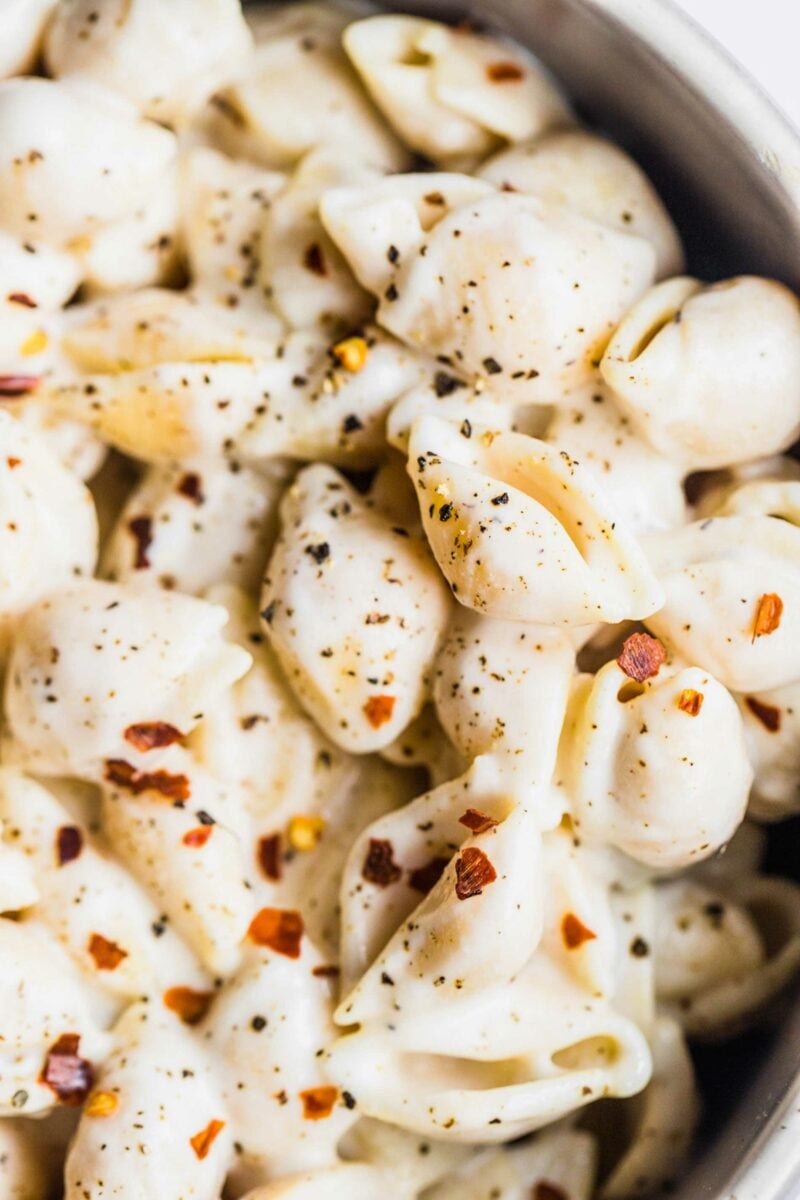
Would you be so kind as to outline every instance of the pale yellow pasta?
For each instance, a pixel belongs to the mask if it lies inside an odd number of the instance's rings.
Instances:
[[[209,104],[208,123],[212,137],[230,154],[250,159],[270,168],[287,168],[315,146],[337,144],[344,154],[356,155],[385,169],[401,169],[409,159],[398,141],[380,119],[364,94],[341,46],[341,31],[347,23],[347,15],[333,6],[302,4],[262,13],[255,24],[256,51],[237,77],[215,93]]]
[[[657,253],[657,270],[659,277],[678,274],[683,266],[683,254],[678,232],[651,183],[632,158],[614,144],[586,130],[568,129],[549,133],[530,142],[515,146],[490,158],[479,170],[480,177],[508,190],[539,196],[550,203],[568,208],[609,227],[640,236],[652,243]]]
[[[112,93],[90,85],[50,81],[31,77],[0,83],[0,206],[5,231],[25,238],[33,236],[58,249],[81,249],[79,240],[115,223],[132,217],[140,206],[147,204],[160,178],[176,157],[175,136],[155,124],[142,121],[128,105]]]
[[[262,240],[262,274],[276,309],[292,328],[320,327],[346,331],[357,326],[371,315],[371,298],[357,282],[339,250],[323,227],[319,215],[319,200],[332,188],[364,183],[381,177],[378,171],[357,158],[353,159],[334,148],[319,146],[310,151],[298,164],[283,191],[273,199],[266,217]]]
[[[409,147],[438,163],[475,161],[500,144],[522,140],[568,118],[567,106],[540,66],[521,47],[481,34],[408,15],[384,14],[351,23],[344,36],[345,48],[376,104]]]
[[[335,470],[316,465],[301,472],[281,505],[282,530],[266,572],[261,599],[266,631],[298,699],[335,743],[355,753],[377,750],[392,741],[419,712],[425,697],[425,678],[449,613],[448,594],[419,536],[393,523],[359,496]],[[358,572],[357,605],[346,600]]]
[[[186,596],[87,580],[52,594],[15,625],[6,685],[5,706],[12,759],[45,774],[69,774],[96,780],[108,775],[107,761],[134,757],[141,740],[135,727],[166,723],[182,738],[202,717],[204,703],[209,703],[247,670],[250,660],[246,651],[223,642],[220,631],[228,617],[224,609]]]
[[[589,380],[615,327],[627,308],[653,283],[656,251],[640,237],[619,232],[537,197],[492,190],[489,184],[470,179],[474,199],[451,207],[433,175],[430,179],[428,229],[410,202],[402,181],[332,191],[320,206],[324,223],[362,282],[377,293],[379,323],[408,344],[458,363],[470,377],[491,375],[491,388],[512,402],[558,402],[564,390]],[[387,286],[379,290],[367,281],[383,272],[391,245],[400,250]],[[394,240],[394,213],[399,212],[400,241]],[[372,208],[371,221],[365,221],[364,207]],[[367,271],[359,267],[366,258]]]
[[[123,1196],[132,1179],[140,1195],[163,1188],[196,1200],[217,1200],[233,1154],[231,1125],[219,1082],[215,1078],[212,1060],[203,1047],[181,1024],[176,1015],[146,1002],[130,1006],[113,1030],[113,1049],[90,1096],[68,1154],[65,1173],[66,1200],[84,1200],[84,1196]]]
[[[457,428],[434,417],[420,417],[413,427],[409,444],[409,473],[417,488],[423,525],[436,559],[459,602],[488,616],[548,625],[575,626],[646,616],[660,607],[663,595],[638,543],[590,475],[576,460],[536,439],[483,427]]]
[[[664,282],[640,299],[620,324],[606,350],[600,369],[626,415],[656,450],[690,469],[721,467],[780,452],[796,440],[800,429],[798,379],[800,364],[800,314],[794,294],[775,281],[744,276],[706,287],[693,278],[677,278]]]
[[[684,659],[711,671],[726,687],[745,692],[776,688],[795,680],[800,670],[800,528],[774,515],[733,515],[707,519],[672,531],[650,535],[645,544],[648,556],[664,589],[666,600],[661,608],[646,618],[648,626]]]
[[[126,97],[147,116],[162,122],[182,124],[216,85],[226,80],[244,61],[252,44],[237,0],[173,0],[166,5],[156,0],[107,0],[98,8],[89,0],[57,5],[54,18],[48,29],[45,48],[47,66],[55,77],[90,79]]]
[[[576,684],[562,742],[562,776],[567,795],[572,799],[574,820],[581,836],[610,843],[651,867],[683,868],[713,854],[730,839],[744,815],[753,772],[746,751],[741,718],[734,699],[712,675],[698,668],[663,667],[643,682],[629,677],[617,662],[608,663],[595,677],[584,677]]]

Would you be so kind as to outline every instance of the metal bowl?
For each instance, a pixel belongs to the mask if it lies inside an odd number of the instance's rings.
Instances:
[[[532,48],[565,87],[586,123],[606,130],[646,167],[682,230],[692,273],[711,279],[748,271],[778,278],[800,291],[800,134],[724,50],[667,0],[406,0],[395,7],[448,18],[467,17],[507,33]],[[697,1054],[707,1112],[688,1174],[670,1195],[673,1200],[798,1200],[800,1196],[800,985],[769,1029],[736,1044]],[[773,832],[772,866],[796,875],[800,874],[800,830],[796,821]]]
[[[383,7],[449,19],[467,18],[505,32],[532,48],[564,85],[584,121],[609,133],[639,160],[655,182],[682,231],[692,273],[711,279],[748,271],[779,278],[800,292],[800,134],[724,50],[667,0],[382,0]],[[689,1172],[670,1193],[671,1200],[800,1200],[800,983],[767,1029],[738,1043],[696,1055],[708,1111]],[[772,835],[769,868],[800,877],[800,822],[780,826]]]

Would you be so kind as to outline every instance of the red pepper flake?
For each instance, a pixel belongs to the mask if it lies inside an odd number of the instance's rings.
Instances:
[[[182,740],[184,736],[177,728],[167,722],[145,722],[129,725],[124,732],[124,737],[137,751],[144,752],[157,748],[167,747]]]
[[[325,964],[316,966],[312,970],[312,976],[320,978],[338,978],[341,969],[335,965],[329,965]]]
[[[498,821],[490,816],[479,811],[473,808],[468,808],[459,818],[459,823],[465,826],[476,834],[481,834],[498,825]]]
[[[750,712],[764,725],[767,730],[774,733],[780,730],[782,714],[780,708],[764,703],[753,696],[745,696],[745,703]]]
[[[759,637],[772,634],[780,625],[783,609],[783,602],[779,595],[771,593],[762,595],[758,602],[754,622],[752,639],[753,643]]]
[[[275,882],[279,881],[282,877],[281,840],[280,832],[260,837],[257,844],[257,855],[260,866],[266,878]]]
[[[702,707],[704,699],[704,693],[691,689],[683,689],[678,698],[678,708],[682,711],[693,717],[698,715]]]
[[[202,848],[207,843],[213,832],[213,827],[209,825],[201,825],[186,832],[183,836],[182,841],[185,846],[192,848]]]
[[[140,516],[131,519],[128,523],[128,529],[136,541],[136,553],[134,565],[136,570],[149,568],[151,564],[147,552],[153,540],[152,527],[152,519],[147,516]]]
[[[93,1086],[94,1076],[92,1064],[79,1056],[80,1035],[75,1033],[67,1033],[61,1035],[47,1053],[40,1080],[55,1092],[61,1103],[72,1106],[78,1106],[83,1102]]]
[[[119,759],[112,759],[105,762],[105,780],[117,786],[130,791],[137,795],[147,791],[157,792],[166,799],[178,803],[186,801],[191,795],[190,782],[187,776],[180,774],[173,774],[163,770],[151,772],[142,772],[126,761]]]
[[[302,915],[298,911],[264,907],[254,916],[249,927],[248,936],[257,945],[266,947],[289,958],[296,959],[300,957],[300,945],[304,930]]]
[[[195,1025],[206,1015],[214,994],[210,992],[197,991],[185,986],[174,986],[163,993],[163,1002],[166,1008],[177,1014],[186,1025]]]
[[[393,846],[390,840],[370,838],[369,846],[362,869],[362,876],[365,880],[378,886],[384,888],[398,881],[402,875],[402,870],[393,857]]]
[[[497,874],[492,864],[484,852],[476,847],[467,847],[456,860],[456,895],[459,900],[464,900],[481,894],[484,888],[496,880]]]
[[[486,65],[486,73],[489,80],[494,83],[515,82],[524,78],[525,72],[519,65],[511,61],[501,61]]]
[[[225,1125],[225,1122],[217,1119],[212,1119],[204,1129],[192,1136],[189,1140],[192,1147],[198,1159],[202,1160],[206,1158],[210,1151],[214,1141]]]
[[[39,305],[28,294],[21,292],[13,292],[8,294],[7,298],[8,302],[32,309],[36,309]]]
[[[184,474],[179,481],[177,485],[177,489],[178,493],[186,498],[199,507],[205,500],[205,496],[202,490],[202,480],[200,475],[192,472]]]
[[[79,857],[83,847],[83,835],[79,826],[61,826],[56,833],[56,859],[58,866],[63,866]]]
[[[303,1117],[307,1120],[317,1120],[324,1119],[330,1116],[338,1096],[338,1089],[333,1086],[324,1085],[302,1091],[299,1094],[303,1107]]]
[[[17,375],[0,375],[0,397],[18,397],[33,391],[39,386],[41,376],[19,374]]]
[[[324,277],[328,273],[324,255],[321,246],[316,242],[309,244],[304,254],[303,263],[306,269],[319,276]]]
[[[559,1186],[548,1181],[544,1180],[536,1184],[532,1192],[531,1200],[569,1200],[568,1194]]]
[[[23,462],[20,458],[12,456],[8,456],[6,460],[9,469],[13,470]]]
[[[438,882],[448,864],[449,858],[442,856],[435,856],[426,864],[410,871],[408,877],[408,883],[411,888],[427,895]]]
[[[93,933],[89,939],[88,950],[99,970],[115,970],[129,954],[116,943],[109,940],[97,933]]]
[[[370,725],[375,729],[379,728],[391,719],[396,701],[396,697],[388,695],[376,695],[369,698],[363,707],[363,711]]]
[[[567,912],[562,920],[561,927],[562,936],[566,947],[570,950],[580,947],[584,942],[596,939],[597,935],[592,931],[572,912]]]
[[[625,640],[622,651],[617,660],[618,666],[628,677],[638,682],[642,682],[657,675],[660,668],[666,660],[666,652],[662,643],[657,639],[645,633],[634,633]]]

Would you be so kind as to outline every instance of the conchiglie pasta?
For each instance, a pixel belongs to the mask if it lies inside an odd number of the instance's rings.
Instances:
[[[519,45],[411,15],[381,14],[350,24],[343,37],[344,46],[369,93],[387,120],[410,148],[437,163],[464,162],[480,158],[504,142],[514,142],[530,137],[568,118],[567,106],[540,66]]]
[[[558,450],[563,450],[586,468],[634,533],[677,527],[685,523],[687,508],[682,484],[684,472],[681,467],[657,453],[648,443],[631,429],[630,422],[619,410],[608,388],[599,380],[577,391],[555,410],[542,439]]]
[[[372,300],[357,282],[339,250],[321,224],[318,208],[320,199],[329,188],[362,184],[381,177],[378,171],[333,149],[321,146],[310,152],[300,161],[285,188],[273,201],[267,213],[262,240],[262,276],[277,310],[292,328],[318,327],[345,330],[355,328],[371,314]]]
[[[261,604],[266,630],[297,698],[335,743],[358,754],[389,744],[419,712],[425,699],[425,680],[449,612],[447,592],[419,536],[394,524],[356,493],[337,472],[318,463],[302,472],[288,492],[281,506],[282,530],[266,572]],[[361,570],[361,581],[353,591],[355,571]]]
[[[200,1031],[204,1046],[223,1064],[222,1088],[234,1136],[241,1147],[237,1171],[255,1182],[310,1167],[325,1166],[336,1162],[336,1144],[356,1116],[328,1071],[324,1054],[317,1053],[333,1038],[331,981],[312,972],[324,964],[302,932],[297,943],[277,933],[272,943],[276,949],[250,947],[244,965],[213,1006]],[[253,919],[250,940],[259,939],[262,928],[296,930],[297,913],[268,907]],[[264,1139],[265,1117],[269,1122],[270,1138]]]
[[[255,591],[277,530],[277,505],[289,473],[279,460],[257,471],[231,463],[212,464],[188,462],[151,467],[128,498],[103,549],[101,574],[121,583],[155,583],[191,594],[199,594],[214,584],[228,583]]]
[[[795,883],[776,878],[754,876],[732,879],[713,888],[687,878],[668,883],[657,890],[656,989],[662,1008],[673,1015],[689,1037],[712,1039],[729,1037],[750,1027],[769,1003],[782,991],[800,966],[800,929],[798,925],[798,889]]]
[[[148,462],[222,458],[254,465],[277,457],[316,458],[357,467],[373,465],[385,452],[384,429],[386,415],[394,401],[427,374],[427,365],[421,357],[375,329],[363,329],[349,345],[330,341],[316,332],[298,332],[251,349],[248,357],[236,361],[214,358],[216,335],[197,361],[170,361],[109,375],[90,374],[75,382],[58,383],[48,389],[48,403],[63,417],[84,422],[119,450]]]
[[[712,518],[675,530],[648,536],[645,549],[667,597],[663,606],[646,618],[647,624],[675,653],[713,673],[726,686],[738,691],[753,692],[781,687],[797,678],[800,673],[800,528],[774,516],[749,515]]]
[[[599,620],[609,622],[645,616],[660,607],[663,595],[638,543],[589,474],[578,461],[534,438],[482,428],[458,429],[433,417],[422,417],[414,424],[409,444],[409,473],[415,482],[424,528],[437,562],[460,603],[492,617],[551,625],[580,626]]]
[[[211,97],[206,124],[212,138],[229,154],[252,160],[270,168],[288,168],[315,146],[337,144],[343,153],[391,170],[402,169],[409,160],[406,152],[370,104],[340,44],[341,31],[348,18],[335,8],[312,4],[290,5],[260,15],[255,24],[255,51],[241,72]]]
[[[39,783],[7,769],[0,774],[0,820],[7,845],[16,847],[28,860],[37,883],[37,902],[32,917],[46,926],[92,983],[125,1001],[176,984],[202,989],[208,982],[187,950],[172,931],[159,925],[160,909],[150,902],[122,864],[112,858],[100,840]]]
[[[177,168],[173,166],[164,171],[146,201],[129,216],[92,234],[75,240],[70,247],[78,262],[83,279],[84,294],[87,298],[172,282],[180,275],[179,193]]]
[[[600,1191],[601,1200],[627,1200],[652,1193],[672,1183],[686,1158],[700,1114],[700,1106],[691,1058],[680,1025],[669,1018],[659,1018],[651,1036],[653,1056],[653,1077],[641,1096],[626,1102],[630,1110],[630,1143]]]
[[[749,812],[759,820],[771,821],[794,815],[800,808],[800,683],[795,681],[773,690],[741,694],[737,697],[742,715],[748,750],[755,774],[749,805]]]
[[[3,1013],[3,1041],[0,1050],[0,1116],[22,1116],[46,1112],[59,1103],[80,1104],[90,1089],[96,1063],[100,1063],[109,1049],[107,1035],[102,1031],[91,995],[63,949],[40,927],[31,922],[23,926],[4,917],[0,921],[0,1009]]]
[[[550,782],[574,665],[574,650],[565,635],[548,628],[490,619],[462,609],[451,623],[435,664],[433,692],[439,718],[447,735],[467,758],[488,753],[507,757],[509,774],[519,776],[522,786]]]
[[[246,652],[223,642],[220,632],[227,618],[225,610],[179,594],[127,588],[91,580],[52,594],[15,626],[4,705],[14,760],[47,774],[70,774],[98,780],[108,773],[108,760],[128,760],[143,742],[137,730],[164,726],[171,730],[166,744],[184,736],[201,719],[203,709],[246,671],[250,660]]]
[[[478,1153],[427,1193],[426,1200],[481,1200],[485,1197],[492,1197],[496,1200],[534,1200],[565,1197],[569,1200],[590,1200],[597,1170],[597,1146],[594,1136],[588,1131],[571,1129],[565,1123],[540,1133],[523,1144]]]
[[[616,1013],[608,1001],[589,992],[568,967],[546,954],[537,954],[513,979],[488,983],[477,991],[457,988],[457,980],[446,976],[440,992],[432,990],[428,1008],[391,1006],[392,986],[386,985],[388,1011],[382,1018],[364,1022],[358,1031],[345,1033],[330,1051],[330,1069],[357,1098],[362,1112],[412,1130],[459,1142],[501,1142],[542,1127],[601,1095],[630,1095],[640,1091],[650,1076],[651,1060],[646,1041],[634,1023]]]
[[[242,942],[254,911],[254,901],[247,878],[248,868],[242,836],[243,812],[235,794],[205,774],[180,747],[174,747],[148,761],[139,770],[126,760],[111,760],[106,767],[102,810],[103,828],[113,849],[124,861],[210,973],[218,977],[231,975],[240,963]]]
[[[113,0],[96,9],[91,0],[80,0],[76,3],[58,5],[46,36],[45,54],[47,65],[54,76],[86,78],[120,93],[147,116],[165,123],[182,124],[213,88],[241,66],[251,48],[251,40],[237,0],[174,0],[166,6],[157,0]]]
[[[451,209],[440,203],[437,223],[426,230],[419,220],[414,237],[413,208],[403,204],[402,243],[392,241],[400,251],[387,287],[379,292],[378,322],[408,344],[459,363],[468,376],[491,376],[492,391],[515,403],[558,403],[565,389],[588,382],[619,319],[654,280],[655,250],[643,239],[619,232],[535,197],[496,191]],[[373,258],[374,231],[351,228],[370,191],[365,197],[358,189],[334,190],[323,199],[321,210],[325,225],[363,282],[366,277],[357,264],[362,255]],[[391,228],[389,215],[403,197],[402,184],[393,198],[387,181],[385,203],[375,206],[373,219]],[[490,187],[472,179],[473,190]],[[345,237],[336,236],[339,225],[345,226]],[[438,196],[434,177],[429,195]],[[356,244],[352,257],[345,242]]]
[[[380,11],[361,0],[261,4],[221,0],[0,0],[0,1200],[641,1200],[671,1187],[691,1155],[699,1105],[688,1042],[730,1038],[769,1018],[800,973],[800,885],[764,873],[775,853],[764,823],[800,813],[800,302],[782,283],[744,275],[711,285],[686,276],[681,236],[652,183],[629,153],[579,125],[558,85],[526,47],[467,22]]]
[[[550,204],[565,207],[603,225],[644,238],[654,246],[657,254],[657,275],[661,277],[678,274],[683,266],[683,253],[678,233],[668,213],[652,185],[637,163],[619,147],[592,132],[570,129],[549,133],[533,141],[507,149],[491,158],[481,166],[478,175],[499,187],[540,197]]]
[[[181,206],[181,235],[193,289],[228,307],[244,307],[255,310],[264,322],[270,319],[266,297],[259,286],[263,227],[272,199],[286,183],[286,176],[280,172],[261,169],[250,163],[233,159],[201,144],[186,150],[179,160],[179,190]]]
[[[35,224],[35,236],[56,248],[68,249],[74,240],[95,234],[99,229],[132,216],[139,207],[147,204],[161,177],[175,159],[176,140],[169,131],[144,121],[119,98],[101,88],[33,78],[20,78],[0,83],[0,207],[6,232],[28,238]]]
[[[441,1023],[416,1017],[416,1028],[405,1025],[392,1034],[370,1024],[340,1039],[331,1050],[331,1069],[359,1099],[360,1108],[374,1117],[422,1133],[459,1142],[502,1142],[541,1128],[600,1096],[627,1096],[639,1092],[649,1079],[650,1059],[647,1043],[635,1024],[588,1000],[585,992],[545,970],[540,978],[499,985],[478,1000],[453,1002],[447,1016],[460,1035],[448,1040],[448,1054],[444,1053]],[[537,1030],[521,1013],[536,1012]],[[486,1031],[490,1026],[494,1035],[492,1046],[486,1046]]]
[[[690,469],[723,467],[779,452],[796,440],[800,431],[800,309],[797,298],[784,286],[772,280],[743,276],[705,287],[692,277],[667,280],[641,298],[622,321],[607,348],[600,369],[626,416],[657,451]]]
[[[595,841],[607,841],[648,866],[676,869],[710,856],[729,840],[744,816],[752,774],[744,740],[741,718],[734,700],[717,680],[700,668],[647,667],[641,680],[631,677],[618,663],[625,663],[625,651],[619,661],[608,663],[594,678],[584,677],[577,684],[563,737],[561,776],[572,805],[578,833]]]
[[[335,1018],[342,1025],[393,1020],[392,1012],[418,1013],[455,999],[475,996],[516,974],[535,951],[542,933],[542,872],[540,843],[535,819],[521,807],[513,808],[501,790],[488,794],[481,809],[468,808],[463,786],[446,785],[416,802],[412,812],[390,814],[370,827],[353,848],[343,883],[343,917],[353,921],[352,932],[380,943],[381,926],[398,915],[402,921],[350,993],[345,993]],[[409,817],[428,817],[419,824],[434,822],[434,829],[424,838],[408,828]],[[468,823],[475,812],[487,827],[471,834]],[[394,893],[393,912],[376,892],[384,888]],[[520,873],[527,868],[532,878],[520,887]],[[454,810],[461,802],[466,806],[458,817]],[[378,911],[373,915],[368,911],[372,902]],[[377,866],[380,855],[389,863]]]
[[[113,1031],[114,1047],[86,1105],[68,1155],[65,1171],[65,1200],[83,1200],[88,1192],[92,1199],[125,1194],[134,1179],[139,1195],[156,1194],[161,1190],[199,1200],[217,1200],[233,1155],[231,1126],[211,1061],[201,1044],[183,1029],[176,1015],[149,1003],[131,1005]]]

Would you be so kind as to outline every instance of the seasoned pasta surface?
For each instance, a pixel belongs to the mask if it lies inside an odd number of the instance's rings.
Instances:
[[[576,119],[557,83],[527,49],[491,32],[346,2],[241,8],[237,0],[6,0],[0,11],[0,1192],[11,1200],[619,1200],[655,1195],[679,1175],[701,1118],[691,1047],[732,1037],[760,1022],[800,970],[800,887],[763,871],[764,824],[800,813],[800,468],[788,452],[800,436],[800,303],[781,283],[762,278],[698,279],[687,273],[679,232],[639,163]]]

